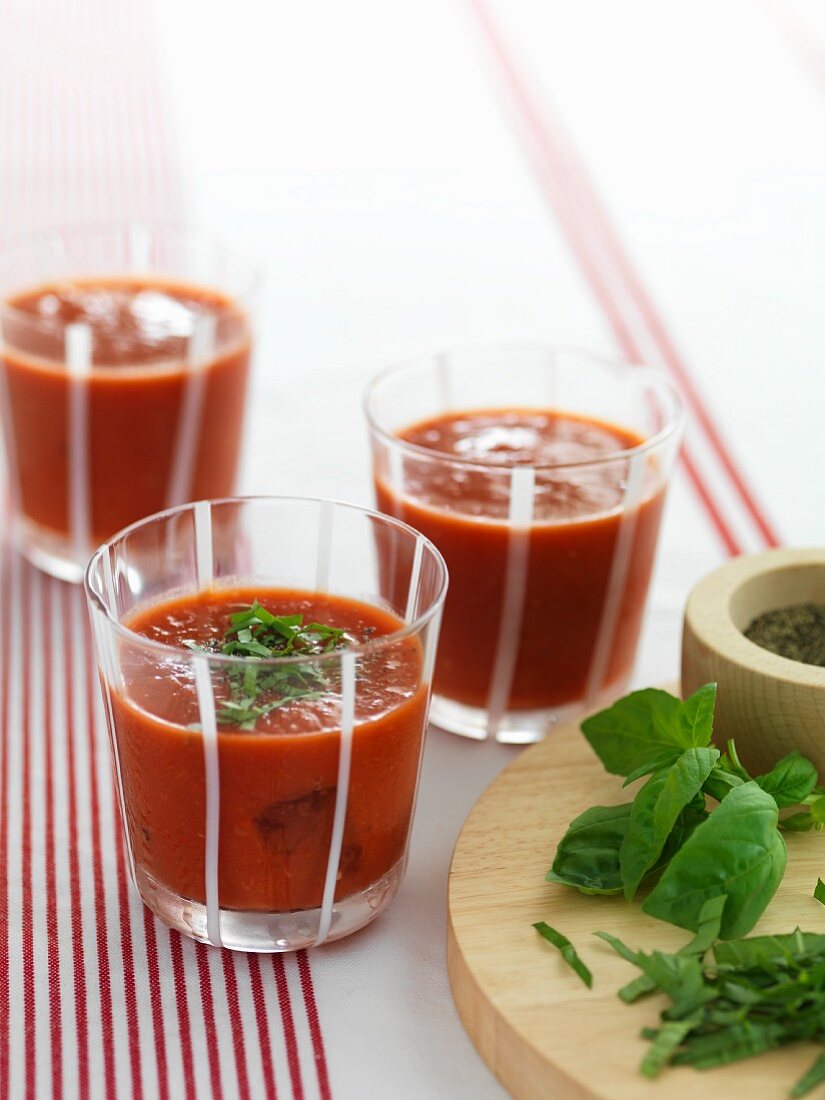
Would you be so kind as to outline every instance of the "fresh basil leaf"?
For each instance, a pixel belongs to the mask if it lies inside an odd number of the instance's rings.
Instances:
[[[623,788],[628,786],[637,780],[669,766],[679,759],[681,753],[680,749],[673,748],[662,753],[657,756],[645,761],[638,766],[627,776],[622,784]]]
[[[738,774],[729,771],[722,767],[717,766],[712,770],[705,783],[703,788],[706,794],[720,802],[735,788],[741,786],[745,782]]]
[[[795,1100],[806,1095],[814,1088],[825,1080],[825,1052],[818,1057],[807,1071],[795,1084],[790,1093],[790,1097]]]
[[[705,901],[699,916],[698,928],[692,940],[679,949],[677,954],[684,956],[691,955],[702,957],[719,938],[723,913],[727,900],[726,894]],[[633,1003],[641,997],[655,991],[657,986],[645,973],[618,990],[619,997],[626,1003]],[[629,949],[625,948],[628,954],[622,956],[632,962],[637,961]],[[611,942],[602,932],[596,934]]]
[[[638,952],[632,951],[624,942],[608,933],[603,931],[596,931],[595,935],[601,939],[614,949],[614,951],[627,961],[638,966]]]
[[[825,906],[825,884],[820,877],[818,879],[814,890],[813,897]]]
[[[726,939],[743,936],[753,927],[777,889],[788,861],[785,841],[777,830],[778,810],[775,801],[752,780],[731,791],[720,805],[692,834],[670,862],[642,907],[649,915],[695,931],[703,905],[709,898],[727,894],[720,935]]]
[[[574,971],[588,988],[592,988],[593,978],[591,971],[582,961],[569,939],[555,929],[544,922],[538,922],[533,925],[537,932],[546,940],[559,950],[564,960]]]
[[[695,998],[699,996],[704,985],[704,974],[699,958],[692,955],[669,954],[655,951],[650,954],[638,952],[636,964],[657,989],[666,993],[674,1002],[688,997]]]
[[[755,780],[763,790],[772,795],[780,809],[798,805],[813,792],[818,780],[818,772],[813,763],[798,752],[794,751],[780,760],[771,771],[764,775],[755,777]]]
[[[689,748],[670,766],[654,773],[637,794],[632,808],[629,826],[620,851],[620,865],[625,897],[631,901],[645,875],[655,866],[680,815],[700,791],[720,754],[714,747]]]
[[[813,817],[809,811],[802,811],[788,816],[780,820],[779,827],[785,831],[796,832],[802,832],[811,831],[815,826],[815,822]]]
[[[713,950],[714,960],[719,968],[770,969],[796,956],[803,956],[815,959],[825,958],[825,935],[814,933],[804,933],[798,930],[792,933],[770,936],[761,936],[715,943]]]
[[[619,852],[629,825],[632,803],[609,807],[591,807],[572,822],[557,849],[551,870],[547,873],[546,880],[572,886],[587,894],[616,894],[622,891]]]
[[[653,1080],[669,1062],[686,1037],[701,1021],[701,1016],[697,1015],[683,1020],[665,1022],[657,1031],[652,1043],[640,1065],[640,1071],[642,1075]]]
[[[646,689],[629,694],[608,708],[584,720],[581,726],[582,731],[608,772],[626,777],[677,749],[708,746],[711,740],[713,709],[716,691],[715,685],[706,685],[685,702],[660,689]]]
[[[680,719],[682,728],[689,731],[691,738],[691,744],[695,746],[705,746],[709,744],[712,736],[717,688],[716,683],[709,683],[701,687],[683,702]]]
[[[825,797],[819,797],[814,802],[809,805],[809,812],[813,820],[815,828],[822,828],[825,824]]]

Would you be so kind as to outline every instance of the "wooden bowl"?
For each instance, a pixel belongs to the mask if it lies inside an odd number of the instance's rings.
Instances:
[[[753,775],[769,770],[778,759],[795,749],[811,759],[825,779],[825,669],[780,657],[748,640],[742,632],[756,616],[764,612],[806,602],[825,604],[825,549],[790,550],[784,549],[733,559],[703,579],[693,588],[686,606],[682,651],[682,690],[686,696],[706,682],[718,683],[714,739],[721,749],[728,738],[734,738],[742,762]]]

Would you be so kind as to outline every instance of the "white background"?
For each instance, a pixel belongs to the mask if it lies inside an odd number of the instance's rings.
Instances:
[[[614,350],[612,334],[521,152],[468,4],[454,0],[304,0],[154,1],[172,129],[184,171],[184,216],[237,240],[257,257],[267,276],[258,311],[260,337],[242,488],[251,491],[317,494],[370,502],[367,451],[359,405],[363,382],[384,363],[456,344],[535,339]],[[814,0],[576,0],[501,0],[491,8],[540,98],[559,116],[736,459],[788,544],[823,542],[825,288],[825,10]],[[444,962],[446,877],[454,839],[476,796],[513,752],[469,743],[432,731],[426,758],[409,875],[393,907],[375,926],[350,940],[313,953],[312,963],[334,1097],[493,1098],[501,1091],[472,1049],[451,1006]],[[672,495],[637,674],[640,685],[676,676],[681,609],[692,582],[724,558],[723,548],[683,477]],[[726,500],[719,464],[705,455],[704,473]]]

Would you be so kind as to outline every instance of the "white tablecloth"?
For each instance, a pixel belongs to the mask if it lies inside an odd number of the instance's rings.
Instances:
[[[258,310],[260,338],[242,485],[249,492],[318,494],[368,503],[371,493],[359,395],[368,376],[385,363],[455,344],[536,340],[638,352],[696,385],[688,441],[694,476],[681,469],[671,496],[636,677],[641,685],[677,675],[681,609],[692,582],[732,551],[763,548],[773,525],[784,543],[823,542],[825,284],[825,12],[812,0],[655,2],[651,0],[537,0],[289,3],[81,0],[71,7],[40,0],[10,0],[0,7],[0,218],[4,231],[99,215],[182,217],[238,239],[259,257],[268,277]],[[0,823],[0,908],[7,898],[8,944],[0,944],[0,1088],[13,1097],[34,1083],[38,1094],[250,1096],[477,1100],[504,1094],[468,1041],[452,1006],[445,968],[446,879],[454,839],[474,800],[515,751],[430,732],[407,879],[390,909],[374,926],[340,944],[263,965],[192,947],[150,920],[124,888],[99,714],[87,750],[97,762],[98,807],[83,808],[92,793],[80,763],[75,841],[67,799],[54,795],[53,847],[79,854],[76,876],[30,827],[49,806],[41,748],[23,749],[51,712],[50,737],[67,735],[62,697],[42,702],[42,669],[28,676],[7,637]],[[15,630],[32,606],[79,630],[80,601],[16,565],[8,595]],[[81,646],[57,687],[88,682]],[[84,905],[80,928],[72,926],[72,882]],[[75,701],[77,738],[89,724],[85,703]]]

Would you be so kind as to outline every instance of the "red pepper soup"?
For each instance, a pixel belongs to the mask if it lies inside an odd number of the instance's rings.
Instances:
[[[237,302],[214,289],[156,279],[110,278],[73,280],[39,286],[8,299],[1,364],[6,382],[9,465],[17,481],[19,508],[28,527],[49,541],[69,537],[71,521],[72,387],[86,387],[84,459],[88,473],[88,533],[93,542],[103,541],[117,530],[174,502],[172,496],[190,499],[227,496],[232,491],[239,454],[250,352],[250,321]],[[65,362],[65,327],[77,322],[90,326],[92,366],[83,378],[72,378]],[[214,320],[215,340],[198,363],[189,364],[193,323],[205,316]]]
[[[401,448],[400,468],[394,480],[379,467],[375,488],[380,509],[409,523],[433,541],[446,559],[450,577],[433,688],[443,697],[478,709],[488,706],[497,660],[501,657],[502,615],[514,535],[524,540],[520,608],[507,607],[507,613],[518,612],[516,652],[506,707],[512,711],[543,710],[582,700],[587,692],[622,528],[629,539],[612,635],[608,642],[599,688],[624,680],[632,668],[655,551],[665,492],[653,458],[648,458],[636,504],[626,501],[629,459],[621,453],[642,443],[642,436],[616,425],[549,408],[499,408],[453,412],[411,425],[396,435],[415,448]],[[511,473],[515,466],[536,467],[532,519],[520,536],[510,521]]]
[[[246,657],[242,664],[212,663],[212,682],[217,718],[220,785],[218,892],[221,909],[277,913],[318,908],[322,902],[338,789],[340,733],[340,652],[397,631],[404,624],[393,614],[358,600],[314,592],[279,589],[213,588],[198,594],[168,599],[133,612],[124,625],[149,640],[176,647]],[[190,662],[182,655],[125,644],[120,657],[124,686],[112,692],[112,720],[121,773],[128,830],[138,875],[188,900],[205,903],[205,764],[197,697]],[[378,882],[403,859],[410,827],[427,706],[427,686],[422,683],[422,651],[417,637],[404,637],[358,652],[350,781],[335,900],[342,900]],[[308,662],[254,660],[275,639],[280,651]],[[262,625],[257,617],[275,619],[273,626]]]

